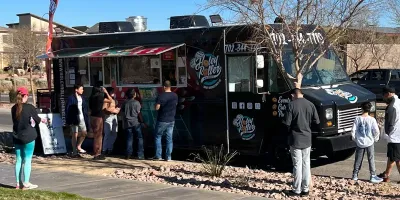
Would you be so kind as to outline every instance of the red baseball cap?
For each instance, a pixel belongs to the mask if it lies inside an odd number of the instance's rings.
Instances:
[[[29,95],[28,89],[24,87],[19,87],[17,90],[17,92],[21,94],[22,95]]]

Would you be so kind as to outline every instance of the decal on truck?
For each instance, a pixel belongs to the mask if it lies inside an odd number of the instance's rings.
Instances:
[[[331,95],[338,96],[342,98],[348,99],[347,100],[351,103],[356,103],[358,99],[358,97],[351,94],[351,93],[343,91],[340,89],[325,89],[326,92]]]
[[[198,80],[204,89],[213,89],[218,86],[221,81],[220,77],[222,72],[222,68],[219,63],[219,56],[215,56],[212,54],[207,54],[201,51],[198,51],[195,55],[195,57],[191,59],[190,64],[191,68],[192,68],[196,71],[197,77]]]
[[[254,123],[254,119],[249,117],[238,114],[234,120],[233,119],[233,124],[237,129],[240,135],[243,140],[251,140],[255,135],[255,130],[256,128]]]

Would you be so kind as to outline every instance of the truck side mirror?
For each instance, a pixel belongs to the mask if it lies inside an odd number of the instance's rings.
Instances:
[[[256,61],[257,69],[263,69],[264,67],[264,56],[262,55],[257,55],[256,57]]]
[[[256,87],[259,88],[263,88],[264,86],[264,84],[262,83],[264,83],[262,79],[257,79],[256,82]]]

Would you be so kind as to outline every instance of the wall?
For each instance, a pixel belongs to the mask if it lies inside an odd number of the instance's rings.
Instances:
[[[347,44],[347,50],[346,69],[347,73],[350,74],[354,73],[357,69],[356,68],[356,63],[359,65],[358,70],[367,69],[390,68],[400,68],[400,44],[376,44],[372,45],[364,44]]]
[[[7,33],[0,32],[0,69],[2,69],[8,65],[9,64],[9,60],[8,60],[10,52],[9,53],[10,49],[7,49],[7,47],[9,48],[13,47],[11,46],[12,45],[5,43],[9,41],[4,41],[4,37],[3,36],[9,35],[11,34]]]

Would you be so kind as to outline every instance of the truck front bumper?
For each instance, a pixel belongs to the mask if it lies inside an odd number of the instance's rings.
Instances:
[[[327,154],[334,152],[339,151],[350,149],[356,147],[356,143],[352,140],[350,133],[348,133],[341,135],[333,136],[315,137],[313,141],[313,146],[317,151],[322,153]]]

